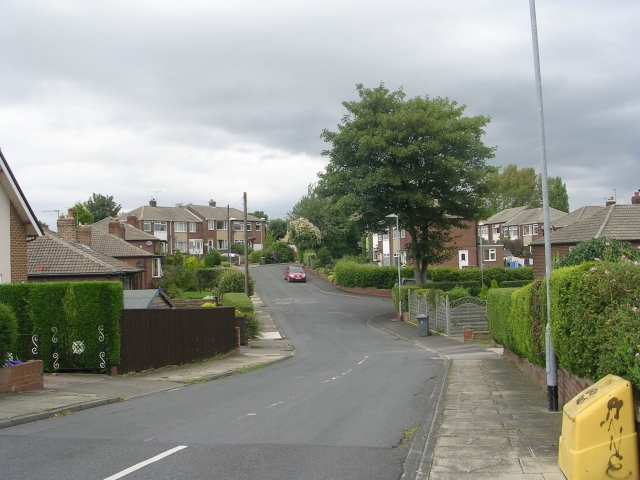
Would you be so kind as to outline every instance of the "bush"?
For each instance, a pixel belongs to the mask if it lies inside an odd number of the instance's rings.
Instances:
[[[463,298],[471,296],[468,290],[464,288],[461,286],[457,286],[452,289],[443,293],[443,295],[445,295],[449,297],[450,302],[452,302],[461,298]]]
[[[316,252],[312,250],[306,250],[302,255],[303,261],[302,261],[304,265],[311,266],[311,260],[314,259],[314,267],[315,265]]]
[[[325,267],[331,263],[332,257],[329,249],[325,245],[318,250],[316,257],[316,265],[321,268]]]
[[[215,303],[210,302],[206,302],[202,304],[201,307],[206,308],[213,308],[217,307],[217,304]]]
[[[502,288],[498,289],[490,289],[487,298],[487,313],[490,335],[494,341],[508,348],[513,345],[513,331],[509,319],[511,307],[512,295],[516,290],[515,288]]]
[[[215,267],[213,268],[202,268],[198,270],[197,275],[197,281],[199,286],[199,290],[212,290],[216,288],[218,284],[220,278],[225,271],[226,273],[226,269],[221,267]]]
[[[493,281],[492,283],[492,287],[490,288],[498,288],[500,287],[505,288],[514,288],[523,287],[532,283],[534,281],[532,280],[515,280],[511,281],[503,281],[500,285],[499,287],[498,286],[496,281],[496,287],[493,286]]]
[[[578,243],[568,254],[558,261],[556,261],[554,267],[562,267],[579,265],[584,262],[602,261],[615,262],[619,262],[623,260],[640,261],[640,252],[627,242],[604,237],[599,238],[593,238],[583,242]]]
[[[8,354],[12,352],[14,359],[16,356],[15,348],[17,344],[18,334],[18,321],[16,316],[11,307],[0,302],[0,367],[3,367],[6,363],[8,359]]]
[[[220,277],[218,282],[217,289],[220,295],[223,295],[229,293],[245,293],[245,277],[243,272],[234,268],[226,268]],[[249,276],[249,295],[253,295],[255,282],[253,278]]]
[[[246,319],[246,335],[248,339],[255,340],[259,338],[261,330],[259,321],[254,312],[253,303],[249,297],[243,293],[227,293],[222,298],[222,304],[225,306],[233,306],[236,310],[236,316],[244,316]]]
[[[397,267],[381,267],[371,264],[363,264],[352,258],[345,258],[336,263],[334,270],[335,278],[338,284],[347,287],[354,287],[363,288],[372,287],[380,289],[392,289],[394,285],[398,283],[398,271]],[[413,267],[403,267],[400,274],[405,278],[413,276]]]
[[[252,263],[257,264],[260,262],[260,258],[264,255],[262,250],[253,250],[249,256],[249,262]]]
[[[221,254],[217,250],[213,248],[209,248],[207,253],[203,259],[205,267],[209,268],[213,267],[220,266],[222,259]]]
[[[286,263],[294,261],[294,252],[293,248],[289,245],[283,242],[274,242],[271,246],[267,256],[265,255],[267,263]]]

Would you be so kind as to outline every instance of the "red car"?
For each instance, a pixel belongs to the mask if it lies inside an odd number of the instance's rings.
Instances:
[[[306,282],[306,275],[304,271],[301,267],[291,266],[287,266],[284,272],[284,279],[290,282],[293,281]]]

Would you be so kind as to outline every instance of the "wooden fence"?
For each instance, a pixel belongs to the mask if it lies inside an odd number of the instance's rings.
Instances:
[[[118,374],[185,363],[200,359],[209,358],[219,354],[229,353],[237,347],[235,309],[231,307],[219,307],[215,308],[173,309],[123,309],[120,319],[120,354],[121,362],[118,366]]]
[[[429,304],[424,293],[419,294],[409,289],[409,316],[411,320],[416,319],[417,315],[428,313],[430,330],[435,330],[446,335],[462,335],[463,327],[470,326],[474,332],[483,331],[488,331],[488,325],[486,301],[473,297],[466,297],[450,302],[448,296],[436,296],[435,308]]]

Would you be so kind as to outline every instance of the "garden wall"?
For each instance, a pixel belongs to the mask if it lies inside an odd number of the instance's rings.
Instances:
[[[22,392],[34,390],[40,390],[44,388],[43,369],[43,360],[33,360],[22,364],[0,368],[0,392]]]

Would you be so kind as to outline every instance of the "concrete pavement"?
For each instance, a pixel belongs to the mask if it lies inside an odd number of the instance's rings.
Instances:
[[[422,435],[414,439],[405,469],[404,478],[439,480],[509,480],[562,480],[566,479],[558,465],[558,440],[561,433],[562,413],[548,413],[546,394],[508,360],[501,356],[501,349],[488,349],[474,343],[464,344],[459,340],[437,335],[419,338],[417,327],[412,324],[397,321],[389,316],[381,316],[370,320],[370,324],[438,354],[445,363],[446,380],[440,383],[440,391],[435,393],[432,405],[435,413]]]

